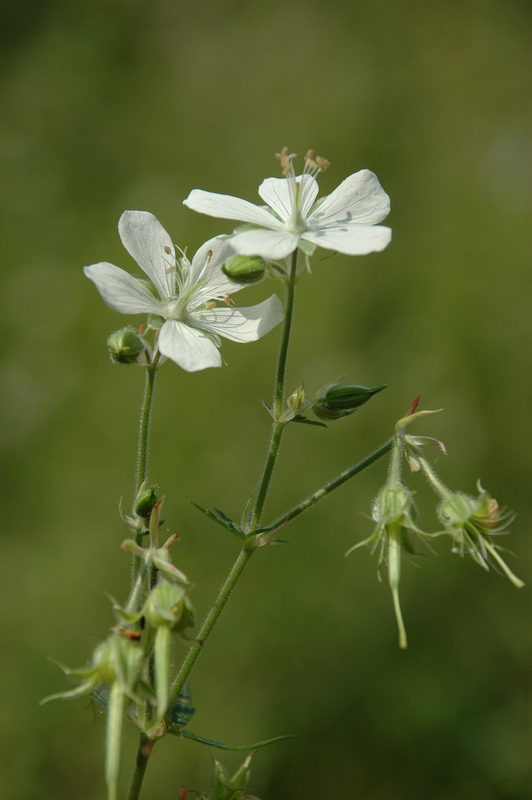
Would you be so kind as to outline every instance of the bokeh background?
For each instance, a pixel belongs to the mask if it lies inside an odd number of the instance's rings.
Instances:
[[[103,259],[134,270],[117,236],[116,223],[124,208],[150,209],[189,252],[232,225],[193,214],[181,202],[194,186],[256,200],[260,180],[279,173],[273,154],[286,144],[301,155],[311,146],[333,163],[320,180],[324,194],[361,167],[373,169],[392,198],[393,243],[385,252],[361,258],[314,258],[313,274],[301,280],[288,377],[292,390],[303,382],[310,391],[348,372],[355,382],[390,387],[352,417],[322,429],[294,425],[287,433],[268,511],[274,517],[381,443],[418,393],[425,408],[446,408],[415,429],[444,439],[450,455],[438,458],[439,473],[450,486],[474,493],[476,479],[518,514],[511,539],[511,567],[530,583],[531,227],[532,220],[531,5],[525,0],[295,0],[284,2],[161,0],[4,0],[1,7],[0,160],[2,327],[2,656],[1,796],[7,800],[95,800],[103,797],[103,715],[84,701],[36,706],[42,696],[66,687],[65,677],[46,657],[81,666],[113,622],[105,592],[125,598],[129,567],[118,546],[126,534],[116,513],[119,496],[130,500],[142,371],[109,364],[105,343],[108,333],[129,321],[105,307],[80,267]],[[261,551],[244,575],[193,676],[194,732],[238,745],[289,732],[298,737],[260,752],[254,761],[251,791],[265,800],[304,800],[335,797],[375,800],[524,800],[532,796],[530,716],[530,594],[450,553],[447,541],[403,567],[402,599],[411,648],[399,652],[389,587],[376,579],[376,559],[364,549],[344,560],[345,549],[371,532],[370,503],[387,474],[382,462],[291,525],[288,546]],[[160,372],[155,405],[150,473],[166,495],[166,524],[183,537],[174,558],[196,584],[192,597],[202,617],[238,550],[238,542],[197,513],[188,500],[219,507],[238,519],[260,473],[270,425],[258,400],[271,397],[278,332],[253,345],[223,344],[226,367],[189,376],[170,363]],[[210,749],[168,737],[155,749],[143,796],[176,799],[181,785],[200,792],[210,785]],[[412,476],[424,529],[437,529],[432,495],[419,476]],[[137,741],[131,725],[126,732],[124,786]],[[263,285],[247,291],[246,305],[272,292]],[[230,769],[241,759],[229,753],[223,759]]]

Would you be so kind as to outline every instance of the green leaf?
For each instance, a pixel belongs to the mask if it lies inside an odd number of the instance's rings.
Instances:
[[[309,419],[300,414],[296,414],[290,421],[291,422],[301,423],[309,425],[327,428],[327,425],[321,422],[314,421]]]
[[[169,714],[172,724],[177,730],[173,731],[169,729],[170,732],[176,733],[188,723],[194,714],[196,710],[191,704],[192,699],[188,681],[186,681],[180,693],[176,702],[170,710]]]
[[[223,527],[238,537],[239,539],[244,540],[246,537],[244,533],[239,526],[238,526],[228,517],[216,507],[212,512],[210,509],[205,509],[193,501],[189,502],[210,519]]]
[[[286,735],[277,737],[254,744],[241,746],[234,746],[228,745],[223,742],[216,740],[207,739],[187,730],[182,730],[178,731],[169,731],[175,733],[182,738],[187,738],[220,749],[230,751],[248,751],[255,750],[279,741],[290,738],[294,738],[294,735]]]

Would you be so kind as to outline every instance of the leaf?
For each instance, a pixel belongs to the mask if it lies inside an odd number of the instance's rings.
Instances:
[[[210,519],[235,535],[243,541],[246,537],[244,533],[239,526],[238,526],[228,517],[218,509],[211,510],[209,509],[205,509],[193,501],[189,501],[190,503]]]
[[[277,737],[257,743],[241,746],[234,746],[228,745],[221,741],[208,739],[200,736],[190,731],[184,729],[179,731],[169,731],[175,733],[182,738],[187,738],[220,749],[230,751],[248,751],[255,750],[279,741],[290,738],[294,738],[294,735],[286,735]]]
[[[300,414],[296,414],[290,421],[309,425],[327,428],[327,425],[321,422],[309,419]]]
[[[186,681],[179,695],[177,700],[170,710],[169,714],[173,726],[179,730],[185,726],[190,721],[196,710],[191,704],[191,692],[187,681]]]

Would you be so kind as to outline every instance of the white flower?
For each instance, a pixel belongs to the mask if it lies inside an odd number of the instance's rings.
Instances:
[[[266,334],[283,319],[283,307],[276,295],[257,305],[247,308],[216,308],[215,302],[242,288],[228,279],[221,270],[222,263],[234,253],[226,240],[215,238],[205,243],[197,252],[191,262],[184,256],[176,258],[173,244],[167,232],[151,213],[140,211],[126,211],[121,216],[118,227],[122,243],[151,281],[153,287],[112,264],[103,262],[83,268],[85,275],[93,281],[106,304],[118,312],[126,314],[151,314],[163,319],[158,336],[158,350],[188,372],[221,366],[218,335],[237,342],[254,341]]]
[[[329,195],[317,201],[318,184],[314,176],[329,164],[323,159],[314,159],[313,151],[307,153],[305,170],[302,176],[295,176],[291,158],[286,148],[278,157],[284,169],[285,178],[266,178],[257,191],[267,206],[257,206],[243,199],[194,189],[183,203],[191,209],[214,217],[247,222],[246,228],[237,229],[229,240],[234,250],[241,255],[259,255],[268,260],[284,259],[298,247],[308,256],[318,246],[349,255],[360,255],[383,250],[391,240],[391,229],[383,226],[375,227],[389,214],[390,202],[374,173],[368,170],[362,170],[348,177]]]

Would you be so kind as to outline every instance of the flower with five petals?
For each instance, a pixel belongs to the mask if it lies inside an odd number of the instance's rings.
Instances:
[[[377,225],[389,214],[390,201],[373,172],[363,169],[347,178],[329,195],[317,201],[318,185],[315,176],[329,164],[323,159],[315,159],[312,150],[307,153],[304,173],[296,177],[289,152],[285,147],[279,156],[285,177],[265,179],[259,188],[259,195],[267,205],[259,206],[242,199],[196,189],[185,199],[184,204],[195,211],[219,218],[242,221],[247,224],[238,229],[228,238],[232,248],[240,255],[258,255],[268,260],[274,261],[286,258],[298,248],[307,256],[312,254],[317,246],[349,255],[361,255],[383,250],[391,240],[391,228]]]
[[[156,322],[152,322],[152,327],[160,327],[157,347],[162,355],[172,360],[185,370],[191,372],[222,365],[219,336],[238,342],[250,342],[260,338],[282,321],[283,315],[282,304],[275,294],[258,305],[246,308],[216,307],[216,300],[222,300],[242,287],[229,279],[221,270],[221,266],[234,253],[226,239],[213,238],[201,246],[191,261],[184,255],[176,257],[174,246],[169,235],[153,215],[143,211],[124,211],[119,222],[119,234],[126,249],[148,277],[151,283],[138,279],[116,266],[104,261],[84,268],[85,275],[93,281],[106,304],[120,313],[155,315]]]

